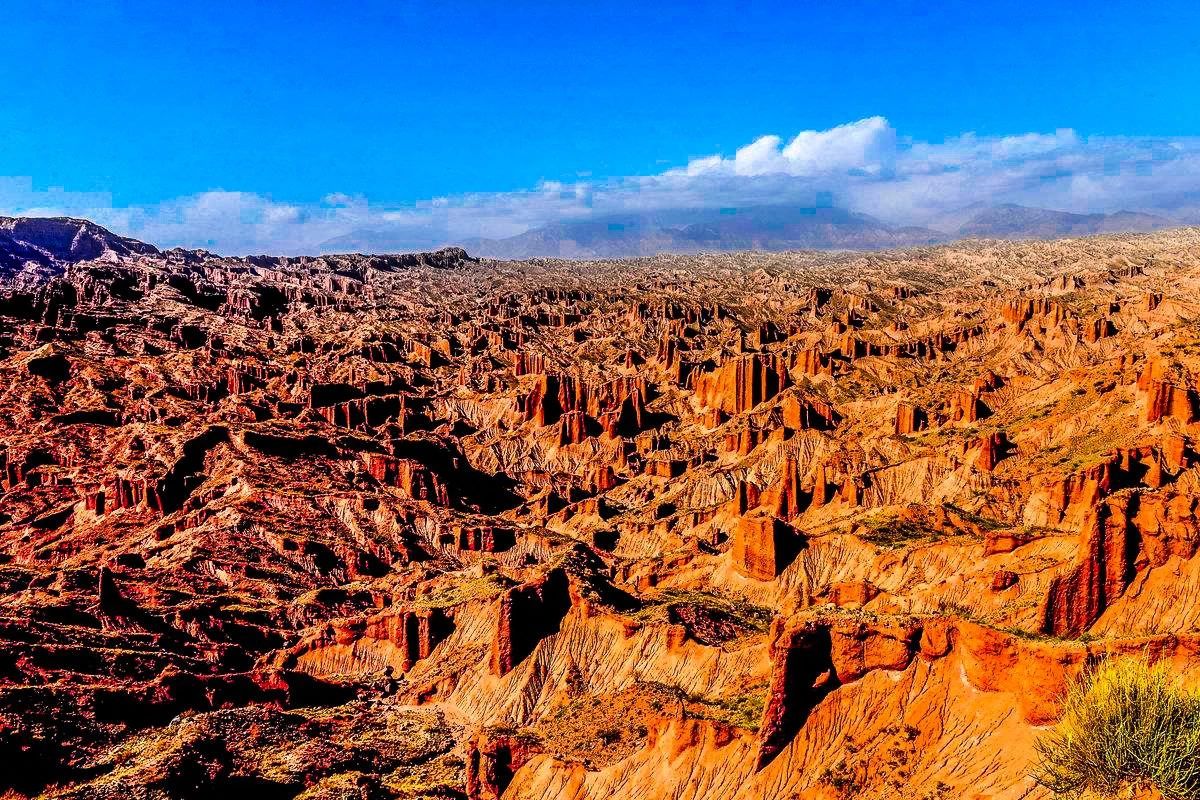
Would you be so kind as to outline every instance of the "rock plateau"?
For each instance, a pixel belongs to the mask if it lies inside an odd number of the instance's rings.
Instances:
[[[417,255],[234,258],[147,246],[78,220],[0,220],[0,750],[9,797],[92,798],[614,798],[1047,798],[1029,776],[1038,730],[1056,720],[1062,687],[1105,652],[1145,653],[1187,669],[1200,665],[1200,230],[1034,242],[983,240],[889,252],[696,254],[601,262],[476,260],[458,248]]]

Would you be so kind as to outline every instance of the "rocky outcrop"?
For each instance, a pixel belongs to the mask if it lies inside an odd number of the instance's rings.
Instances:
[[[490,733],[484,732],[468,743],[467,751],[465,787],[468,800],[499,800],[511,782],[515,772],[542,750],[536,739],[526,736]]]
[[[150,245],[116,235],[87,220],[67,218],[0,218],[0,269],[16,270],[24,263],[34,263],[45,267],[66,265],[99,259],[135,255],[154,255],[159,252]]]
[[[921,648],[922,628],[918,621],[906,619],[880,625],[860,622],[848,618],[831,621],[812,620],[791,624],[778,622],[773,626],[771,651],[772,669],[767,701],[759,730],[757,767],[760,771],[771,762],[795,735],[818,702],[839,686],[859,680],[874,670],[898,671],[907,668]]]
[[[702,406],[731,414],[737,414],[747,411],[772,398],[790,385],[788,370],[780,357],[773,355],[759,355],[755,354],[734,359],[714,371],[696,374],[693,387],[698,400]]]
[[[1091,625],[1109,604],[1119,597],[1132,578],[1138,543],[1135,530],[1132,537],[1128,523],[1121,516],[1113,517],[1107,504],[1100,504],[1087,517],[1080,534],[1081,555],[1078,564],[1067,573],[1052,580],[1045,604],[1043,631],[1058,636],[1077,636]]]
[[[1150,380],[1146,392],[1146,407],[1145,418],[1147,422],[1154,423],[1169,417],[1185,424],[1190,424],[1198,419],[1197,409],[1200,405],[1200,399],[1194,390],[1172,385],[1160,380]]]
[[[1006,456],[1009,446],[1005,432],[998,431],[983,437],[979,441],[979,452],[977,463],[978,469],[990,472],[995,469],[996,465]]]
[[[803,538],[788,524],[770,514],[762,513],[744,516],[738,522],[733,535],[732,554],[733,564],[745,576],[759,580],[772,580],[791,563],[803,546]]]
[[[424,500],[438,505],[447,506],[451,503],[448,489],[428,467],[417,461],[368,452],[364,457],[366,472],[376,481],[382,485],[398,489],[406,496],[415,500]]]
[[[502,594],[497,602],[495,632],[492,639],[490,653],[490,668],[494,675],[503,676],[529,656],[541,640],[557,632],[571,605],[566,573],[555,569],[538,581],[509,589]]]
[[[897,435],[910,435],[925,429],[927,425],[927,419],[924,411],[919,407],[906,403],[901,403],[897,408],[895,424],[895,431]]]
[[[387,671],[407,672],[421,659],[428,658],[434,650],[453,630],[453,621],[441,608],[394,611],[363,618],[336,621],[309,634],[300,642],[278,658],[281,668],[299,670],[319,677],[350,676],[366,679]]]
[[[817,624],[811,624],[788,630],[774,630],[771,651],[772,667],[769,692],[760,725],[756,768],[760,770],[767,766],[792,739],[816,704],[836,686],[836,675],[832,660],[832,639],[828,627]]]

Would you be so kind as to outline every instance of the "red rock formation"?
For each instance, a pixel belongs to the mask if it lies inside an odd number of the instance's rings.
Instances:
[[[447,507],[450,503],[448,488],[424,465],[416,461],[367,452],[364,458],[367,473],[382,485],[397,488],[407,496],[415,500],[422,500]]]
[[[786,367],[779,356],[757,354],[736,358],[713,372],[696,375],[694,388],[701,405],[731,414],[747,411],[768,400],[791,384]]]
[[[373,675],[391,667],[407,673],[421,660],[429,657],[437,646],[453,631],[453,622],[442,609],[424,609],[391,611],[371,616],[336,621],[320,629],[284,653],[279,660],[281,668],[296,669],[318,676],[337,675]]]
[[[1179,472],[1187,468],[1192,463],[1193,455],[1186,438],[1179,434],[1168,434],[1164,439],[1161,447],[1164,465],[1173,472]]]
[[[1105,608],[1121,595],[1132,578],[1138,542],[1136,536],[1131,537],[1130,524],[1122,512],[1113,514],[1112,502],[1098,505],[1089,515],[1080,532],[1080,562],[1069,572],[1052,580],[1045,605],[1043,631],[1058,636],[1077,636],[1091,625]],[[1119,510],[1121,501],[1114,498]]]
[[[539,581],[506,590],[497,602],[495,632],[491,641],[490,666],[493,675],[503,676],[529,656],[540,641],[547,636],[557,632],[563,618],[571,607],[566,574],[560,570],[553,570]]]
[[[767,766],[792,739],[816,704],[836,686],[836,673],[832,661],[832,642],[828,628],[817,624],[807,624],[799,628],[780,629],[773,625],[771,648],[772,666],[768,696],[759,730],[759,742],[756,764],[758,771]]]
[[[1036,320],[1042,328],[1056,327],[1067,317],[1063,308],[1057,302],[1041,298],[1009,301],[1002,309],[1001,313],[1004,320],[1019,329],[1023,329],[1030,321]]]
[[[787,457],[783,463],[778,480],[761,493],[759,504],[773,512],[776,517],[790,521],[800,515],[808,506],[812,499],[811,494],[804,492],[801,486],[802,479],[798,461],[793,457]]]
[[[825,505],[830,499],[830,485],[827,478],[826,468],[824,464],[820,464],[816,469],[812,492],[811,493],[811,506],[815,508],[819,508]]]
[[[559,427],[558,445],[580,444],[587,437],[586,428],[586,418],[582,411],[571,411],[563,415],[558,422]]]
[[[789,565],[803,545],[803,538],[789,525],[769,514],[755,514],[742,517],[735,528],[731,553],[734,565],[743,575],[759,580],[772,580]]]
[[[895,425],[895,431],[897,435],[910,435],[925,429],[927,425],[925,413],[921,408],[908,403],[902,403],[897,406]]]
[[[515,536],[512,530],[487,525],[475,526],[461,525],[454,528],[454,539],[458,548],[462,550],[493,553],[510,549],[515,543]]]
[[[548,375],[537,375],[532,387],[523,400],[523,408],[525,419],[532,421],[534,425],[541,427],[556,422],[562,414],[562,408],[558,401],[559,381],[557,377]]]
[[[1145,418],[1147,422],[1155,423],[1166,417],[1174,418],[1185,424],[1196,421],[1199,398],[1194,390],[1172,385],[1160,380],[1151,380],[1147,389]]]
[[[727,513],[734,516],[741,516],[760,504],[760,492],[757,486],[745,481],[740,481],[735,490],[733,498],[726,505]]]
[[[1008,589],[1016,585],[1019,581],[1019,576],[1014,572],[1007,570],[999,570],[994,574],[991,586],[993,591],[1000,592]]]
[[[542,749],[529,737],[522,738],[514,736],[482,734],[468,744],[466,764],[466,797],[470,800],[499,800],[511,782],[514,773]]]
[[[794,367],[805,375],[813,376],[821,374],[831,374],[831,363],[829,358],[816,347],[811,347],[798,352],[794,360]]]
[[[960,391],[951,394],[949,404],[949,416],[952,422],[964,422],[969,423],[974,422],[987,415],[987,410],[976,393],[967,391]]]
[[[829,588],[829,601],[838,606],[861,606],[865,605],[878,596],[880,590],[868,581],[855,581],[836,583]]]
[[[789,394],[784,396],[780,404],[784,428],[792,430],[830,430],[838,425],[838,415],[831,405],[823,401],[801,398],[793,394]]]
[[[979,455],[976,463],[980,470],[989,471],[994,470],[997,464],[1005,455],[1009,445],[1004,431],[998,431],[983,437],[979,440]]]

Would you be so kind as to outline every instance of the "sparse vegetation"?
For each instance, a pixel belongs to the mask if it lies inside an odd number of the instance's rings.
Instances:
[[[732,726],[752,731],[757,731],[761,722],[766,701],[766,686],[757,690],[713,699],[692,695],[688,696],[686,709],[689,715],[721,721]]]
[[[508,584],[500,575],[490,574],[479,577],[446,584],[437,591],[417,598],[412,602],[415,607],[436,608],[447,608],[473,600],[487,600],[500,594]]]
[[[825,769],[821,776],[821,782],[831,787],[839,797],[847,797],[856,795],[861,787],[861,780],[847,764],[844,759],[836,764]]]
[[[1113,798],[1151,787],[1168,800],[1190,800],[1200,797],[1200,691],[1185,685],[1165,662],[1150,666],[1141,658],[1123,657],[1104,662],[1070,687],[1065,697],[1063,715],[1057,727],[1038,743],[1039,762],[1034,778],[1061,797],[1074,798],[1088,795]]]
[[[977,618],[972,608],[956,601],[943,598],[938,600],[937,611],[940,615],[953,616],[968,620],[977,621]]]
[[[757,731],[761,722],[767,698],[768,688],[766,683],[748,687],[741,692],[715,697],[687,693],[677,687],[655,682],[645,682],[638,684],[655,697],[651,706],[659,712],[671,701],[678,703],[685,716],[693,718],[713,720],[750,731]]]
[[[883,786],[890,790],[889,797],[918,796],[912,793],[911,777],[919,752],[917,742],[921,730],[910,725],[898,725],[892,724],[881,729],[867,741],[858,742],[848,736],[842,747],[849,756],[823,769],[819,781],[831,789],[835,796],[848,799],[863,796],[866,787]],[[924,793],[922,800],[945,797],[951,789],[940,781],[935,789]]]
[[[978,526],[981,530],[988,531],[1000,530],[1009,527],[1005,522],[985,517],[977,513],[969,511],[951,503],[942,504],[946,510],[956,515],[965,521]]]
[[[884,517],[864,520],[863,527],[858,534],[861,539],[877,547],[888,549],[897,549],[919,541],[936,538],[939,532],[922,526],[914,522],[893,517]]]
[[[664,589],[647,599],[642,607],[630,615],[640,621],[652,621],[664,617],[668,608],[675,606],[690,606],[716,614],[740,628],[753,633],[765,632],[774,616],[771,610],[753,604],[740,597],[729,597],[710,592],[694,590]]]

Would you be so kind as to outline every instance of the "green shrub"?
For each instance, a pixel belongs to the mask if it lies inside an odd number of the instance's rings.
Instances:
[[[1166,663],[1149,666],[1144,660],[1126,657],[1105,661],[1069,688],[1065,699],[1063,716],[1053,731],[1036,743],[1040,761],[1034,778],[1061,797],[1078,797],[1088,794],[1109,798],[1152,786],[1167,800],[1190,800],[1200,797],[1200,692],[1184,686]]]

